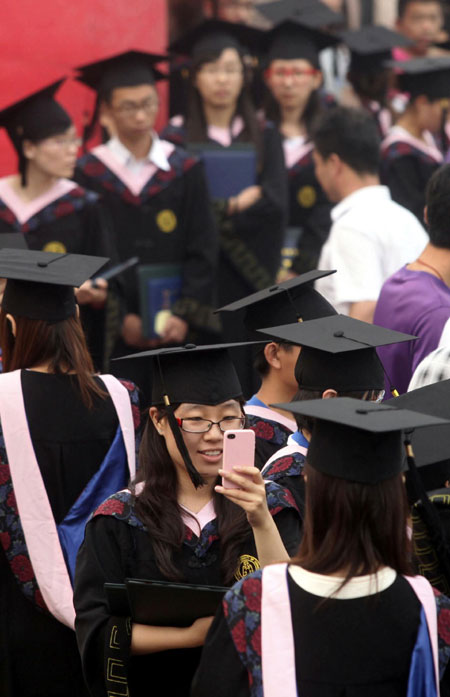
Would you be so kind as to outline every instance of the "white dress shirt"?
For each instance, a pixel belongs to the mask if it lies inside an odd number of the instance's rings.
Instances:
[[[116,158],[122,165],[126,166],[129,171],[135,174],[141,174],[142,170],[149,164],[153,164],[159,169],[166,171],[170,171],[170,165],[164,152],[161,141],[156,133],[152,131],[152,144],[146,157],[142,159],[136,159],[133,154],[129,151],[117,137],[114,137],[106,143],[106,147],[113,153]]]
[[[419,256],[428,241],[428,235],[412,213],[392,200],[388,188],[380,185],[374,185],[361,188],[349,195],[331,210],[332,225],[329,237],[322,249],[318,269],[336,269],[337,273],[316,281],[316,289],[326,297],[339,313],[348,314],[351,304],[364,301],[376,301],[385,280],[404,265],[413,261]]]

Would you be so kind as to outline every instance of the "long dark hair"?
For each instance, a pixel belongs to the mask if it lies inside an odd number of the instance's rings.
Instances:
[[[323,112],[324,108],[319,90],[317,89],[312,91],[305,106],[301,119],[301,123],[304,127],[308,137],[311,135],[314,124]],[[272,121],[279,127],[282,119],[280,106],[268,87],[266,87],[265,104],[265,113],[268,119]]]
[[[174,561],[174,554],[180,550],[185,536],[180,507],[177,500],[178,486],[176,470],[168,451],[163,437],[158,432],[149,417],[143,434],[139,456],[139,472],[133,487],[136,497],[135,510],[147,529],[151,538],[157,566],[163,575],[170,580],[181,580],[182,576]],[[213,499],[218,522],[220,544],[221,570],[224,584],[228,585],[233,582],[239,556],[243,543],[250,533],[250,529],[245,512],[220,494],[213,492]],[[140,482],[144,482],[144,489],[136,496],[136,486]],[[165,411],[160,408],[158,418],[165,417]]]
[[[411,543],[407,533],[407,523],[409,509],[401,474],[373,485],[351,482],[324,474],[311,467],[307,463],[305,467],[306,482],[306,505],[303,536],[298,555],[293,561],[311,572],[329,575],[346,569],[344,584],[355,576],[374,573],[383,566],[389,566],[401,574],[411,574]]]
[[[206,50],[200,53],[193,59],[190,72],[190,82],[188,94],[188,99],[186,123],[187,143],[203,143],[208,140],[207,125],[201,96],[195,85],[195,77],[203,65],[218,60],[223,50]],[[252,143],[260,155],[261,151],[261,129],[252,101],[248,86],[249,79],[248,72],[241,55],[239,54],[244,76],[244,83],[236,105],[235,116],[239,115],[243,119],[244,128],[237,138],[238,141]]]
[[[94,370],[92,359],[89,353],[81,324],[77,317],[71,317],[55,323],[22,317],[15,317],[16,327],[16,336],[13,335],[10,323],[4,310],[0,310],[0,343],[2,350],[3,372],[9,372],[14,370],[31,368],[44,362],[48,363],[48,372],[57,374],[75,373],[83,402],[88,408],[92,408],[94,403],[94,397],[106,398],[107,394],[95,381],[93,377]]]

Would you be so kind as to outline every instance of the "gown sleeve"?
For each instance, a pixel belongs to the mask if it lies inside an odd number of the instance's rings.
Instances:
[[[82,305],[80,309],[82,322],[87,336],[89,348],[96,368],[106,372],[110,356],[120,329],[121,319],[123,312],[123,290],[120,278],[110,280],[108,287],[108,295],[105,305],[99,309],[91,305]],[[108,211],[103,204],[101,200],[97,200],[86,206],[83,215],[82,224],[85,231],[83,249],[83,253],[88,255],[108,257],[109,263],[97,274],[101,276],[102,270],[118,264],[118,256],[113,239],[112,222]]]
[[[249,697],[250,693],[249,686],[248,672],[241,660],[233,642],[228,624],[224,615],[222,604],[216,615],[206,638],[199,667],[194,677],[191,692],[191,697],[211,697],[211,686],[214,685],[214,697]]]
[[[225,224],[221,226],[222,246],[231,264],[246,283],[243,288],[234,287],[233,299],[267,286],[273,282],[279,269],[285,227],[287,219],[288,203],[287,177],[280,135],[275,127],[266,126],[262,134],[262,169],[257,180],[262,190],[262,197],[255,203],[244,211],[230,217],[224,216]],[[230,301],[223,295],[220,303],[225,304]],[[249,258],[253,259],[249,268]],[[230,231],[226,230],[230,225]]]
[[[99,516],[94,518],[87,524],[84,541],[78,553],[74,589],[74,604],[76,612],[75,626],[85,680],[89,686],[93,697],[106,697],[107,693],[106,682],[126,683],[131,637],[131,626],[129,618],[111,616],[109,610],[104,590],[104,582],[123,583],[127,575],[127,561],[132,545],[128,526],[116,520],[111,516]]]
[[[198,162],[184,173],[184,189],[183,218],[185,225],[185,231],[183,243],[183,277],[181,297],[174,305],[172,309],[174,314],[186,320],[190,326],[200,329],[218,330],[218,321],[212,313],[215,306],[215,295],[214,291],[218,257],[218,234],[210,204],[204,171],[202,163]]]
[[[425,193],[424,186],[426,182],[423,175],[420,170],[420,163],[415,156],[404,155],[402,156],[385,160],[382,166],[382,179],[384,184],[388,186],[392,199],[412,212],[423,225],[423,220],[425,201]]]

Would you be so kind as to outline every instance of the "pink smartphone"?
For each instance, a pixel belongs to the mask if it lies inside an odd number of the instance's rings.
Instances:
[[[249,429],[244,429],[240,430],[229,430],[224,433],[224,438],[222,468],[226,471],[232,471],[235,466],[244,466],[253,467],[255,456],[255,434],[253,430]],[[222,484],[224,488],[239,488],[234,484],[222,477]]]

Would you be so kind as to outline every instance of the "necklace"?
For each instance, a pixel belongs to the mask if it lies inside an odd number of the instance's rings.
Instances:
[[[436,268],[429,264],[425,262],[420,258],[416,259],[416,263],[419,263],[426,267],[427,267],[433,271],[440,280],[444,283],[445,283],[444,279],[441,274]]]

